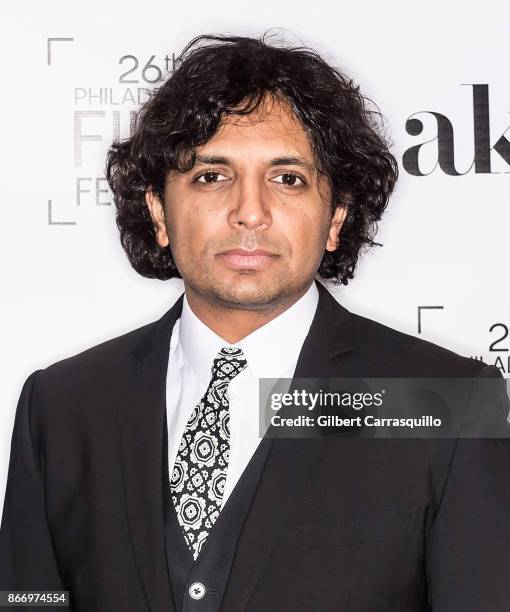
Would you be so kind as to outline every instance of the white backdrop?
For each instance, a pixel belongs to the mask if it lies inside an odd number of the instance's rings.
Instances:
[[[507,271],[510,218],[510,85],[508,69],[510,3],[486,2],[471,11],[464,2],[429,2],[412,8],[407,1],[334,4],[321,0],[310,3],[260,1],[253,5],[235,1],[174,3],[151,0],[141,3],[87,1],[81,2],[12,3],[1,10],[1,113],[2,273],[0,425],[0,501],[4,493],[15,407],[23,382],[32,371],[160,317],[182,291],[181,281],[153,281],[136,276],[121,248],[114,221],[114,210],[103,174],[105,152],[113,137],[127,135],[130,116],[159,72],[172,67],[172,59],[191,38],[201,33],[222,33],[258,36],[268,28],[283,27],[291,40],[309,45],[354,77],[387,118],[402,174],[376,239],[384,244],[363,257],[354,282],[333,292],[346,307],[398,329],[496,365],[509,377],[510,290]],[[442,114],[441,145],[449,125],[453,128],[453,149],[438,162],[438,118],[431,113]],[[427,176],[417,176],[402,161],[406,151],[428,141],[418,155],[418,168]],[[475,125],[473,94],[479,101]]]

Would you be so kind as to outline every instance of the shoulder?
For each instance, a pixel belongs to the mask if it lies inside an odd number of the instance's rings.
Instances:
[[[46,367],[44,371],[52,374],[65,373],[71,369],[92,367],[95,365],[103,366],[111,362],[114,358],[128,355],[134,350],[137,345],[157,322],[153,321],[123,334],[106,340],[71,356],[55,362]]]
[[[356,339],[359,357],[368,366],[378,364],[379,368],[387,372],[383,375],[391,376],[464,377],[476,376],[480,371],[489,366],[482,362],[462,355],[432,342],[400,331],[372,319],[350,312],[350,319]]]
[[[79,404],[82,400],[90,402],[98,399],[110,389],[112,385],[125,380],[137,362],[134,353],[136,349],[155,329],[161,319],[146,324],[116,337],[109,339],[71,356],[55,362],[35,372],[29,378],[33,377],[33,392],[39,401],[47,406],[59,403],[64,400]]]
[[[172,335],[174,324],[179,318],[181,314],[183,301],[182,293],[169,309],[158,319],[123,334],[107,340],[67,358],[58,361],[37,372],[37,380],[40,385],[46,385],[57,390],[67,388],[75,391],[82,389],[87,390],[87,385],[125,379],[140,360],[157,346],[162,346]]]

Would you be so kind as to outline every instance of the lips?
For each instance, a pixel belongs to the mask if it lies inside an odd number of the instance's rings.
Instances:
[[[249,251],[244,249],[233,249],[219,253],[219,257],[230,267],[238,269],[260,269],[268,266],[278,256],[266,250],[258,249]]]
[[[260,249],[253,250],[239,249],[233,249],[220,253],[220,255],[229,255],[252,256],[275,256],[268,251]]]

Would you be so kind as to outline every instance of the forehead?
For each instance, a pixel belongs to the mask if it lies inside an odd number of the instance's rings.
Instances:
[[[312,151],[309,141],[303,128],[293,113],[288,103],[275,98],[265,97],[255,110],[246,115],[228,115],[224,117],[218,130],[209,141],[196,149],[201,152],[222,146],[228,147],[231,153],[238,151],[242,153],[254,153],[258,151],[268,154],[299,154],[308,158],[312,161]]]

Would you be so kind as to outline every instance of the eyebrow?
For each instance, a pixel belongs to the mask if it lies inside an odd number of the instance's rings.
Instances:
[[[292,165],[302,167],[312,172],[314,170],[315,166],[306,159],[301,157],[289,156],[275,158],[269,161],[269,166]],[[196,155],[196,163],[200,163],[210,165],[233,165],[231,161],[227,158],[222,156],[208,155]]]

